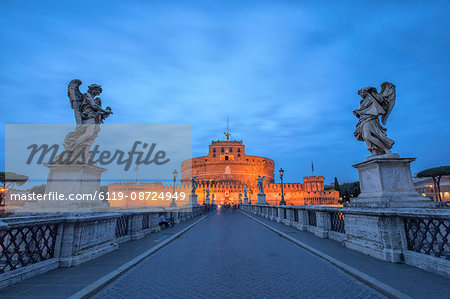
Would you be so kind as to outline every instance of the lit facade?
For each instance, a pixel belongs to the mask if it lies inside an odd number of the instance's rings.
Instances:
[[[256,178],[260,175],[265,176],[264,187],[267,203],[274,205],[279,204],[281,197],[281,183],[275,183],[275,164],[273,160],[266,157],[247,155],[242,141],[212,141],[208,155],[187,160],[181,164],[181,183],[176,185],[176,192],[184,192],[188,195],[191,190],[191,175],[196,177],[199,183],[196,193],[199,204],[204,204],[206,197],[206,189],[209,188],[211,201],[214,196],[215,204],[239,203],[239,193],[243,193],[244,185],[248,190],[248,197],[251,203],[256,203],[258,190]],[[334,190],[324,190],[324,176],[310,176],[303,178],[303,183],[283,183],[284,199],[288,205],[338,205],[339,192]],[[135,192],[173,192],[172,184],[165,185],[158,183],[113,183],[108,186],[108,192],[122,192],[129,198]],[[143,201],[139,203],[133,201],[130,206],[143,205],[141,206],[161,205],[161,202]],[[111,202],[111,206],[125,206],[128,204],[121,201]],[[166,201],[167,207],[171,201]]]

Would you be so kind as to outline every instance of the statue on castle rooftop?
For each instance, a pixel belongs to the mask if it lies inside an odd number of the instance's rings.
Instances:
[[[257,186],[259,190],[259,194],[265,194],[264,192],[263,183],[265,179],[265,176],[261,177],[262,176],[258,175],[257,182]]]
[[[358,92],[362,99],[360,102],[360,108],[353,111],[353,114],[359,119],[354,134],[357,140],[365,142],[372,156],[387,154],[391,154],[390,150],[394,144],[394,140],[388,138],[386,133],[387,129],[381,126],[386,124],[387,119],[393,108],[395,101],[395,85],[388,82],[383,82],[381,85],[381,90],[379,94],[376,88],[370,87],[361,88]],[[381,123],[379,118],[381,115]]]

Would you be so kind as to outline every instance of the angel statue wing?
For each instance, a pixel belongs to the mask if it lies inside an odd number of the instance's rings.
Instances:
[[[74,79],[69,83],[68,88],[68,96],[70,100],[71,107],[74,111],[76,122],[76,124],[80,124],[82,123],[82,119],[81,115],[80,108],[82,101],[82,94],[79,90],[79,86],[83,83],[78,79]]]
[[[389,82],[383,82],[381,85],[381,90],[379,94],[379,95],[387,105],[386,109],[386,113],[381,117],[382,124],[385,125],[388,117],[394,107],[396,95],[396,89],[395,85]]]

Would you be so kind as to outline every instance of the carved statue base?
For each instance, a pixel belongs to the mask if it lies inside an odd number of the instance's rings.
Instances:
[[[249,203],[247,195],[245,198],[244,196],[244,202],[242,203],[247,204]]]
[[[240,200],[239,198],[239,204],[242,204],[243,203],[241,198]]]
[[[49,195],[62,196],[67,200],[44,200],[31,202],[27,202],[25,206],[25,210],[40,212],[98,212],[108,208],[110,204],[106,201],[99,200],[99,192],[102,173],[107,169],[86,164],[80,165],[71,165],[45,164],[50,170],[48,175],[45,194]],[[84,200],[75,200],[75,198],[81,198],[84,197]]]
[[[266,194],[257,193],[259,194],[257,194],[258,200],[256,204],[257,205],[268,205],[268,202],[266,200]]]
[[[197,198],[197,194],[192,194],[192,192],[189,196],[189,204],[188,202],[187,206],[198,206]]]
[[[351,202],[345,205],[346,207],[377,208],[421,208],[439,207],[440,204],[431,200],[430,198],[419,195],[414,189],[411,172],[410,165],[416,158],[401,158],[396,154],[387,154],[389,155],[375,156],[370,157],[365,161],[352,166],[358,169],[361,192],[357,198],[351,199]]]

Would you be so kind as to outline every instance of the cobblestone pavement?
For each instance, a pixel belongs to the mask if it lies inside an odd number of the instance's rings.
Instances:
[[[332,265],[273,233],[260,224],[237,212],[222,210],[210,216],[181,237],[143,261],[95,295],[94,298],[145,298],[152,297],[175,298],[196,298],[217,297],[222,298],[253,297],[287,297],[316,298],[320,297],[335,298],[361,298],[382,297],[382,295],[343,272]]]

